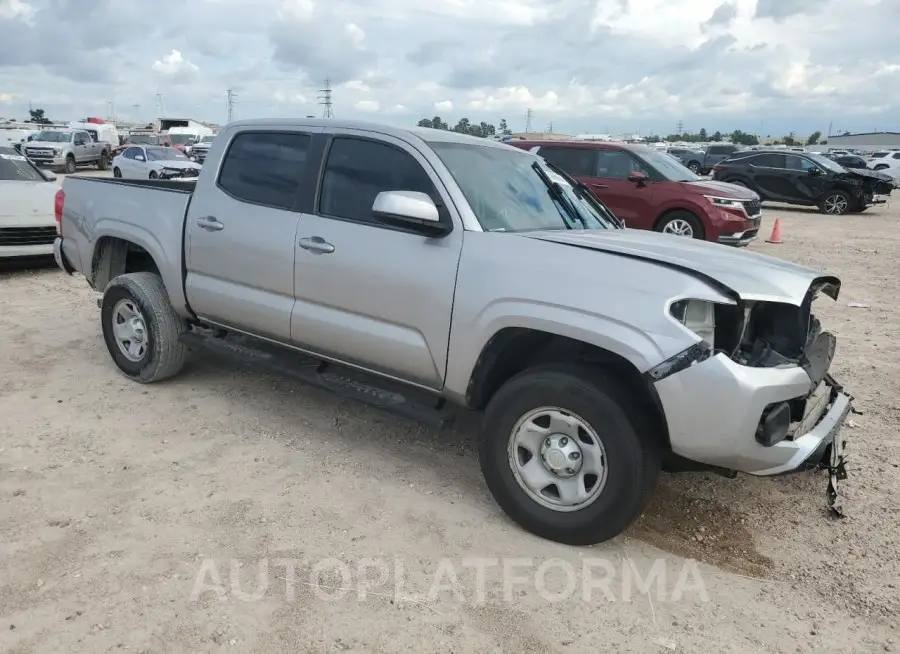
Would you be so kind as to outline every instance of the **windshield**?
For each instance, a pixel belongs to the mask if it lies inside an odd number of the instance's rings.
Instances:
[[[678,160],[666,154],[647,148],[635,148],[633,152],[645,162],[651,166],[665,179],[669,181],[680,182],[692,182],[700,180],[700,177],[693,173]]]
[[[188,160],[187,156],[173,148],[159,147],[157,148],[146,148],[147,156],[149,161],[160,161],[183,160]]]
[[[156,144],[156,138],[151,135],[129,135],[127,139],[129,143],[134,144]]]
[[[508,232],[554,229],[616,229],[619,225],[614,216],[602,205],[581,189],[573,187],[569,181],[538,157],[520,150],[454,143],[432,142],[431,146],[454,178],[482,227],[485,231]]]
[[[16,154],[14,150],[4,148],[0,150],[0,180],[7,181],[39,181],[43,182],[47,181],[34,165],[33,165],[23,156]]]
[[[193,135],[185,134],[169,134],[173,144],[179,144],[183,145],[187,143],[195,137]]]
[[[846,172],[845,168],[836,162],[822,155],[816,154],[807,154],[806,156],[817,164],[824,168],[833,172],[841,173]]]
[[[212,143],[215,138],[215,135],[213,135],[203,136],[200,142],[203,143]]]
[[[70,141],[72,137],[72,132],[58,131],[42,131],[34,137],[33,141],[52,142],[56,142],[61,143]]]

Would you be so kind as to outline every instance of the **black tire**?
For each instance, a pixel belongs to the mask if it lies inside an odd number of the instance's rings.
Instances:
[[[113,171],[114,177],[117,178],[122,178],[122,174],[120,169],[116,166]]]
[[[849,212],[854,205],[854,200],[846,192],[838,190],[831,190],[824,193],[820,199],[818,206],[821,213],[828,215],[843,215]]]
[[[695,174],[700,174],[701,170],[700,162],[694,161],[690,161],[687,165],[688,169]]]
[[[69,154],[66,158],[64,168],[65,174],[74,174],[77,169],[76,161],[73,155]]]
[[[109,158],[108,153],[104,151],[101,156],[97,163],[98,170],[104,171],[109,168]]]
[[[482,472],[488,487],[498,504],[512,520],[531,533],[546,539],[570,545],[590,545],[603,542],[619,535],[642,513],[655,486],[661,467],[660,449],[654,440],[646,415],[620,384],[604,375],[600,370],[583,364],[557,363],[531,368],[515,376],[504,384],[491,399],[484,414],[479,452]],[[510,436],[517,421],[528,412],[541,407],[557,407],[578,415],[600,434],[606,456],[607,474],[605,485],[596,500],[581,509],[562,512],[543,506],[530,497],[519,484],[509,462],[508,449]]]
[[[142,383],[158,382],[174,376],[182,370],[188,351],[178,338],[187,330],[187,324],[173,309],[160,276],[150,272],[138,272],[121,275],[111,280],[104,291],[101,306],[101,322],[104,339],[108,350],[116,365],[123,374],[133,380]],[[122,299],[134,303],[143,315],[147,346],[140,360],[132,361],[123,354],[113,333],[114,308]]]
[[[151,171],[149,174],[149,179],[157,179],[158,177],[158,173],[157,175],[156,171]]]
[[[667,226],[677,221],[682,221],[690,227],[692,239],[705,240],[705,231],[701,222],[695,215],[688,211],[684,210],[677,210],[665,214],[658,222],[655,228],[656,232],[664,232]]]

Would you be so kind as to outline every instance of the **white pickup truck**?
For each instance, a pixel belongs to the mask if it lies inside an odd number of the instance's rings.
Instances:
[[[822,465],[830,470],[833,501],[836,481],[845,474],[842,424],[852,408],[851,399],[828,373],[836,343],[811,312],[818,296],[837,298],[840,280],[781,260],[705,242],[627,229],[583,187],[537,155],[491,141],[434,129],[405,129],[330,120],[263,120],[232,122],[216,137],[197,182],[67,177],[57,197],[56,261],[65,272],[80,272],[102,296],[100,322],[110,356],[122,373],[140,383],[160,381],[180,372],[189,348],[203,348],[283,372],[418,420],[443,425],[460,409],[484,411],[479,460],[490,491],[504,510],[524,528],[550,539],[579,545],[599,542],[620,534],[645,506],[660,471],[704,470],[770,476]]]

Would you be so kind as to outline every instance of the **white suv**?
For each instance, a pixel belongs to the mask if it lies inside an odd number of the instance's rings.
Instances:
[[[872,169],[879,171],[890,169],[894,172],[900,168],[900,150],[880,150],[872,153],[867,161],[867,166]]]

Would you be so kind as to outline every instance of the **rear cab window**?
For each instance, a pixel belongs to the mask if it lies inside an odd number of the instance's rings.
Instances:
[[[238,133],[231,142],[223,159],[217,182],[219,188],[233,198],[244,202],[286,210],[297,210],[306,171],[312,135],[297,131],[247,131]]]

